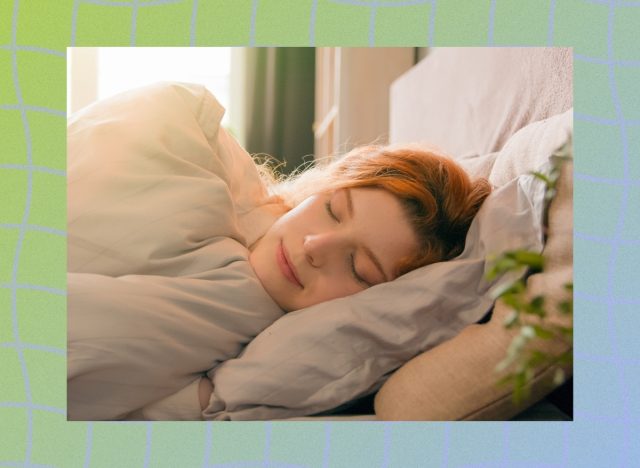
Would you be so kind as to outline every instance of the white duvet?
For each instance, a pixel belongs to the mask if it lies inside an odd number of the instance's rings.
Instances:
[[[276,218],[250,156],[219,126],[224,110],[203,87],[173,84],[148,87],[143,93],[127,94],[95,105],[69,118],[68,132],[68,418],[72,420],[118,419],[141,407],[180,390],[220,362],[236,356],[253,337],[283,314],[263,289],[248,262],[248,246],[264,233]]]

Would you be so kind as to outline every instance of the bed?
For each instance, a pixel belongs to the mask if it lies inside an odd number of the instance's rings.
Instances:
[[[232,294],[239,281],[253,281],[246,269],[247,248],[276,216],[249,157],[219,125],[223,110],[200,86],[166,84],[124,95],[88,109],[69,126],[69,212],[70,300],[69,419],[183,419],[252,420],[301,418],[434,420],[509,419],[526,408],[512,406],[508,390],[496,389],[493,369],[512,337],[501,326],[506,307],[497,304],[488,323],[479,325],[492,309],[491,289],[510,278],[486,281],[487,253],[516,248],[543,249],[558,260],[539,278],[531,276],[529,283],[552,294],[557,277],[571,278],[571,170],[565,170],[558,196],[551,207],[548,239],[543,243],[542,208],[544,194],[528,173],[548,164],[549,156],[571,137],[571,51],[567,49],[437,49],[394,83],[391,90],[391,143],[435,144],[458,159],[470,172],[488,177],[497,188],[472,224],[464,252],[454,261],[431,265],[358,294],[283,315],[275,309],[241,305],[253,311],[249,322],[238,321],[240,307],[217,307],[203,281],[218,279],[228,284],[221,294]],[[197,403],[197,382],[204,371],[215,387],[206,409],[201,412]],[[93,345],[107,340],[124,344],[112,353]],[[139,213],[155,213],[158,226],[141,223]],[[157,187],[180,188],[179,203]],[[540,384],[529,404],[541,399],[549,390]],[[213,217],[225,220],[216,231],[205,221]],[[209,213],[211,205],[228,206],[227,212]],[[124,206],[120,194],[124,187],[131,195]],[[94,326],[115,311],[107,326]],[[104,398],[98,406],[90,397],[97,392]],[[212,308],[224,325],[210,321]],[[173,210],[170,217],[161,215],[168,206]],[[136,189],[142,179],[149,190]],[[540,369],[540,379],[553,369]],[[375,414],[369,411],[375,394]],[[222,265],[217,252],[225,253]]]

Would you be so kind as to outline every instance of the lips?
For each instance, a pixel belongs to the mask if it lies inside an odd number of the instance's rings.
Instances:
[[[287,255],[287,253],[282,242],[278,246],[276,253],[276,259],[279,267],[286,279],[295,285],[301,288],[303,287],[296,274]]]

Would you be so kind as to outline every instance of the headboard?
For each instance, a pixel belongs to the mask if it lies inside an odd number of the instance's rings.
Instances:
[[[434,146],[455,157],[483,154],[499,150],[510,136],[525,125],[561,113],[572,107],[572,48],[434,48],[425,58],[395,81],[391,86],[390,123],[390,144],[422,142]]]

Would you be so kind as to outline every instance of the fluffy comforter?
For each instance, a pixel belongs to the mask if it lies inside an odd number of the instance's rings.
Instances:
[[[283,314],[263,289],[248,262],[248,246],[261,236],[276,218],[250,156],[219,126],[224,110],[203,87],[173,84],[153,86],[99,103],[69,118],[68,132],[68,418],[72,420],[120,419],[141,407],[180,390],[223,361],[236,356],[253,337]]]

